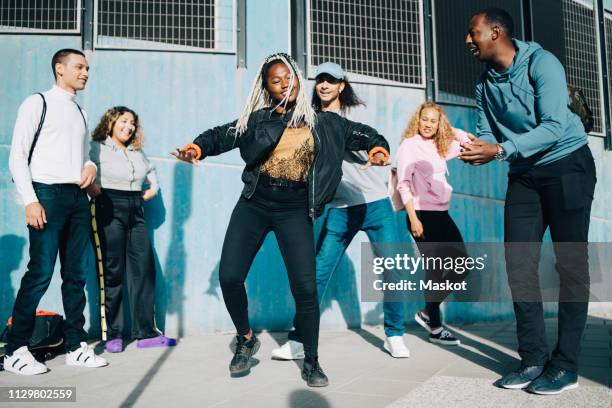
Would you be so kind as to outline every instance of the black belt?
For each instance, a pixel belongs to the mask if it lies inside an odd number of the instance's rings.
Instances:
[[[307,182],[301,181],[297,181],[285,179],[274,178],[264,173],[261,173],[259,179],[259,183],[264,186],[278,187],[285,188],[299,189],[307,187]]]
[[[142,191],[138,191],[120,190],[114,189],[102,188],[103,193],[106,193],[113,196],[127,197],[134,196],[138,197],[142,197],[143,193]]]

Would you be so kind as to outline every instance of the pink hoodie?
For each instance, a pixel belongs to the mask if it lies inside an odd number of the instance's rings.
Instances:
[[[446,161],[458,156],[460,151],[460,143],[469,141],[468,135],[465,131],[458,129],[453,129],[455,139],[451,144],[445,158],[440,157],[433,139],[425,138],[418,134],[402,141],[396,157],[397,163],[397,189],[404,204],[409,200],[413,200],[415,210],[442,211],[448,210],[453,188],[447,183],[446,176],[448,172]]]

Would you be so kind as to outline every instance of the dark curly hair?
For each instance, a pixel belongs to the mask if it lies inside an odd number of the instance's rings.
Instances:
[[[136,150],[142,150],[144,143],[144,135],[141,128],[138,115],[132,110],[124,106],[116,106],[107,110],[102,116],[98,124],[92,134],[92,138],[94,141],[103,142],[108,137],[110,137],[115,124],[120,116],[126,113],[130,113],[134,116],[135,124],[135,131],[126,145],[131,145]]]

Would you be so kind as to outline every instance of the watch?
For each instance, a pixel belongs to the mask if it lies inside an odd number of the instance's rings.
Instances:
[[[499,161],[501,161],[505,160],[506,156],[506,153],[502,146],[498,144],[497,147],[497,151],[494,156],[495,159]]]

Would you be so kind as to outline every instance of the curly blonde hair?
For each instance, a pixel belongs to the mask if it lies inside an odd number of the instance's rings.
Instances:
[[[450,145],[454,139],[454,132],[446,114],[441,106],[431,101],[427,101],[419,106],[412,116],[402,136],[402,140],[413,137],[419,133],[419,123],[422,111],[426,109],[435,109],[439,114],[438,128],[433,138],[440,156],[445,157]]]
[[[126,144],[132,146],[133,149],[140,150],[144,147],[144,135],[140,123],[138,115],[132,110],[124,106],[116,106],[107,110],[102,116],[98,124],[92,134],[92,139],[95,141],[102,142],[112,135],[112,131],[119,117],[126,113],[130,113],[134,116],[135,124],[135,130],[131,137]]]

